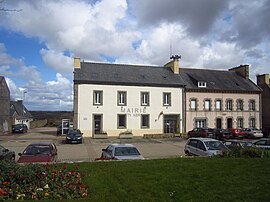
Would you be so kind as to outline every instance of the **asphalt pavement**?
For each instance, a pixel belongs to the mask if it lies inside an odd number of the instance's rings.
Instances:
[[[147,139],[140,137],[134,137],[131,139],[120,139],[117,137],[110,137],[107,139],[94,139],[90,137],[83,137],[83,144],[65,144],[65,136],[56,136],[56,128],[46,127],[33,129],[28,130],[28,133],[22,134],[18,134],[0,135],[0,144],[9,149],[15,151],[16,155],[16,160],[19,158],[18,153],[23,152],[23,151],[27,145],[33,142],[47,141],[51,141],[55,143],[58,149],[58,162],[85,162],[94,161],[96,158],[100,157],[102,148],[106,148],[109,144],[114,143],[130,143],[136,146],[143,156],[147,159],[155,159],[162,158],[177,157],[184,156],[184,146],[187,140],[177,137],[173,138],[151,139]]]

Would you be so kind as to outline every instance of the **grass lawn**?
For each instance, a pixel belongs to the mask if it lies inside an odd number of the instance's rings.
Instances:
[[[172,158],[170,159],[135,161],[118,161],[102,162],[82,163],[79,168],[83,175],[83,179],[85,183],[89,188],[89,196],[85,201],[157,201],[261,201],[270,201],[270,193],[269,189],[270,183],[270,159],[264,158],[255,158],[253,159],[247,158]]]

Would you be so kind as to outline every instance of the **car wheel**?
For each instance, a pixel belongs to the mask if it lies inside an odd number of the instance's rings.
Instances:
[[[189,151],[185,151],[186,156],[191,156],[190,152]]]

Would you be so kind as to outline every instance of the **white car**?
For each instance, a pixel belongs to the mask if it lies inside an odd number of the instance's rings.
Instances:
[[[228,149],[222,142],[215,139],[209,138],[189,138],[185,146],[185,147],[184,151],[186,155],[205,156],[223,155],[224,150],[226,150]]]
[[[263,136],[263,134],[261,130],[254,128],[246,128],[242,130],[245,132],[245,137],[250,138],[250,139],[253,138],[262,138]]]
[[[143,160],[144,158],[135,146],[131,144],[119,144],[113,143],[115,144],[110,144],[106,149],[102,149],[101,160],[108,160],[112,159],[117,160]]]

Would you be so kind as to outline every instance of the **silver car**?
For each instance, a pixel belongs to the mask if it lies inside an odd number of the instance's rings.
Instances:
[[[254,128],[246,128],[242,130],[245,132],[245,137],[250,138],[250,139],[253,138],[259,138],[263,137],[263,134],[261,130]]]
[[[110,144],[106,149],[102,149],[101,160],[108,160],[112,159],[119,160],[143,160],[144,158],[135,146],[131,144],[118,144],[114,143],[116,144]]]
[[[262,139],[254,141],[253,144],[256,146],[254,147],[265,149],[270,149],[270,139],[268,138],[262,138]]]
[[[215,139],[209,138],[189,138],[186,144],[184,151],[186,155],[205,156],[223,155],[224,150],[226,150],[228,149],[222,142]]]

